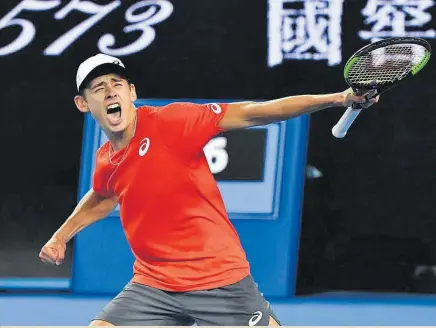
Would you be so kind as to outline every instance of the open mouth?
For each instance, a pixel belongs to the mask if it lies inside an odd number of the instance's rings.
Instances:
[[[121,106],[118,104],[112,104],[107,107],[107,115],[108,119],[111,124],[116,124],[120,122],[121,118]]]

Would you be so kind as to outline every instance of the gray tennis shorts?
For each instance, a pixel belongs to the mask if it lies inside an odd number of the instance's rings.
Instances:
[[[249,276],[234,284],[210,290],[183,292],[170,292],[131,282],[93,319],[102,320],[117,326],[186,326],[194,324],[212,326],[268,326],[270,315],[279,323],[270,306],[259,291],[251,276]]]

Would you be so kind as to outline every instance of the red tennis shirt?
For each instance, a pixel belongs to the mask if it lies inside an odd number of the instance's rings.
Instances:
[[[224,203],[215,180],[209,168],[203,148],[212,137],[222,131],[217,125],[227,109],[227,104],[210,104],[175,103],[159,107],[142,106],[137,109],[137,125],[135,135],[127,147],[115,153],[109,152],[111,148],[108,141],[97,150],[93,184],[94,191],[106,197],[119,196],[121,222],[127,239],[135,257],[133,281],[164,290],[173,291],[186,291],[211,289],[235,283],[250,274],[249,265],[237,233],[228,217]]]

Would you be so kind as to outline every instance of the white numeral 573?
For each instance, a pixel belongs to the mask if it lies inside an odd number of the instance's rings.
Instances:
[[[141,51],[153,42],[156,34],[153,26],[167,19],[173,13],[173,5],[167,0],[143,0],[136,3],[131,6],[126,10],[125,17],[126,21],[129,25],[125,26],[123,30],[126,33],[137,31],[141,32],[137,40],[123,47],[117,48],[111,48],[116,44],[115,37],[111,34],[105,34],[99,39],[97,44],[100,51],[111,55],[118,56],[129,55]],[[71,0],[68,4],[54,14],[55,20],[64,20],[72,11],[77,11],[89,15],[89,17],[76,26],[71,29],[51,43],[44,51],[44,55],[56,56],[61,54],[90,29],[111,13],[121,5],[121,0],[116,0],[104,5],[97,4],[91,1],[83,0]],[[22,11],[46,11],[57,7],[61,4],[61,0],[23,0],[5,16],[0,19],[0,31],[11,26],[17,26],[21,27],[21,31],[18,37],[7,45],[0,48],[0,56],[9,55],[22,49],[31,43],[36,34],[36,27],[31,21],[17,17]]]

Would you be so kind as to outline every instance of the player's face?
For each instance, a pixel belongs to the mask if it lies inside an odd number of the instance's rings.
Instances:
[[[133,103],[136,99],[136,93],[134,85],[130,83],[116,74],[108,74],[93,79],[85,91],[84,97],[76,96],[76,106],[83,112],[89,111],[103,129],[108,132],[117,133],[126,130],[129,124],[133,122],[136,110]]]

